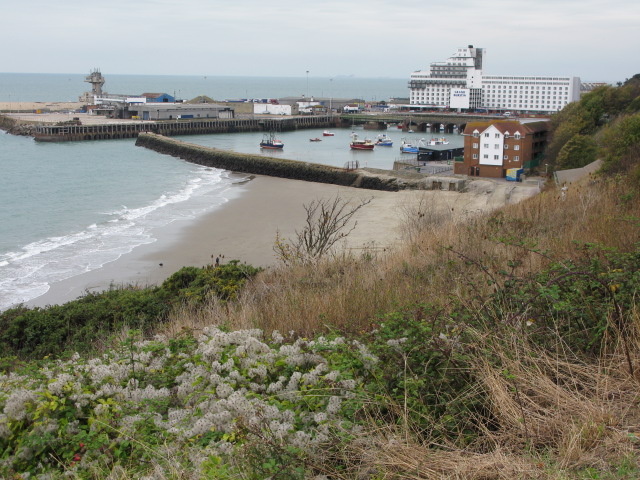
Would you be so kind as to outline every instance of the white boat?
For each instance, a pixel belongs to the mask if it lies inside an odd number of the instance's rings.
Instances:
[[[444,137],[441,137],[437,138],[433,138],[429,141],[427,145],[447,145],[449,144],[448,140]]]
[[[385,134],[379,134],[377,138],[375,145],[380,146],[391,146],[393,145],[393,141]]]

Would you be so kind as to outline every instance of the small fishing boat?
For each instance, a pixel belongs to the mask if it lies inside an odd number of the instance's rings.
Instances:
[[[323,132],[323,136],[332,136],[336,135],[332,132],[326,130],[324,131]]]
[[[421,139],[417,144],[413,144],[408,142],[403,138],[402,140],[402,144],[400,148],[401,153],[418,153],[419,151],[419,147],[424,143]]]
[[[448,140],[444,137],[441,137],[437,138],[432,138],[428,143],[428,145],[445,145],[449,144]]]
[[[376,146],[391,146],[393,145],[393,141],[385,134],[380,134],[382,135],[378,135],[378,137],[375,143]]]
[[[274,131],[270,133],[263,135],[263,139],[260,143],[260,148],[265,149],[283,149],[284,143],[277,139],[276,139]]]
[[[318,142],[322,141],[321,139],[316,137],[317,138],[314,138],[308,139],[312,142]]]
[[[358,135],[352,132],[352,140],[350,144],[350,148],[354,150],[373,150],[375,146],[372,140],[368,139],[362,140],[358,139]]]

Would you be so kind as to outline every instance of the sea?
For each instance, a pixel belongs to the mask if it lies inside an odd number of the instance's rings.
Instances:
[[[14,136],[0,131],[0,166],[2,173],[0,193],[0,311],[28,302],[47,292],[52,284],[104,266],[139,246],[157,241],[158,229],[180,219],[194,219],[216,208],[223,208],[230,197],[233,183],[244,179],[223,170],[206,168],[135,146],[135,139],[88,142],[38,143],[31,138]],[[166,92],[187,99],[203,94],[215,99],[270,98],[301,95],[376,100],[405,96],[407,89],[405,79],[340,77],[326,78],[231,77],[106,75],[105,90],[111,93],[138,94],[148,92]],[[353,152],[347,147],[352,133],[366,135],[355,127],[337,130],[334,137],[322,137],[322,131],[304,130],[280,134],[286,148],[282,151],[264,153],[291,159],[342,166],[346,162],[356,159],[364,166],[389,169],[399,156],[400,131],[389,133],[396,142],[395,147],[368,152]],[[88,87],[82,74],[28,74],[0,73],[0,101],[32,101],[55,102],[75,101]],[[180,137],[186,141],[247,153],[259,153],[260,133],[239,133]],[[310,137],[321,137],[322,142],[309,142]]]

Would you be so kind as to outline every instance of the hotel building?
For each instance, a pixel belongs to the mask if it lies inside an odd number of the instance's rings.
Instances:
[[[417,71],[411,74],[409,83],[411,108],[418,108],[424,110],[485,110],[489,112],[511,112],[549,114],[559,111],[570,102],[580,100],[580,77],[536,76],[504,76],[483,74],[483,62],[486,52],[484,48],[475,48],[470,44],[467,48],[460,48],[444,62],[431,63],[429,72]]]

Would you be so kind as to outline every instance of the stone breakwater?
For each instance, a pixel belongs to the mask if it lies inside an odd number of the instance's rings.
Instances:
[[[0,130],[4,130],[8,133],[15,135],[28,136],[34,136],[35,132],[35,125],[23,123],[16,121],[16,120],[0,114]]]
[[[432,182],[428,179],[421,175],[404,178],[391,172],[372,172],[360,169],[352,170],[317,164],[284,159],[275,159],[258,155],[236,153],[188,143],[151,133],[140,133],[135,144],[161,153],[171,155],[196,164],[238,172],[301,180],[374,190],[393,191],[404,189],[432,189]]]

